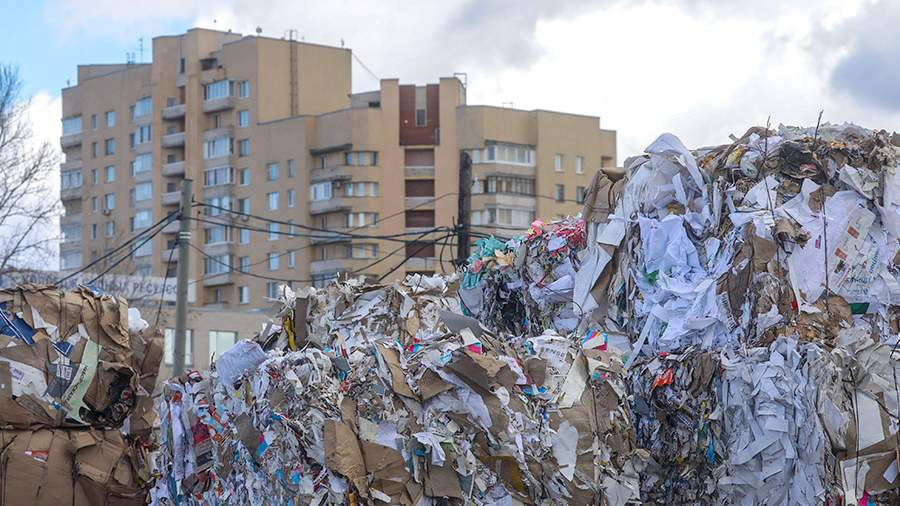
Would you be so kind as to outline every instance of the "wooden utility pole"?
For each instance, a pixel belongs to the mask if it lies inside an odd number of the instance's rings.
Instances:
[[[472,172],[472,162],[468,153],[464,151],[460,152],[459,167],[459,182],[457,224],[457,255],[456,262],[457,266],[461,266],[465,264],[469,255],[470,247],[469,242],[471,210]]]
[[[180,221],[180,230],[178,236],[178,259],[177,272],[175,330],[174,341],[173,376],[179,376],[184,372],[185,362],[187,302],[188,294],[188,271],[190,231],[190,222],[192,198],[192,180],[184,179],[181,186]]]

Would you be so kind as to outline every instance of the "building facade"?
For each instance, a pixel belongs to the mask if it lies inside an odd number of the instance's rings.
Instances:
[[[181,180],[193,179],[189,273],[199,307],[237,309],[266,307],[279,282],[321,285],[341,274],[397,277],[410,273],[450,270],[456,238],[447,232],[456,224],[461,154],[469,155],[474,178],[471,219],[475,232],[509,235],[528,226],[534,218],[551,219],[579,212],[582,195],[596,169],[615,165],[615,131],[601,129],[598,117],[543,111],[467,105],[465,82],[453,77],[422,86],[401,84],[397,79],[382,80],[378,90],[352,94],[350,49],[192,28],[185,34],[154,38],[152,63],[78,66],[78,84],[63,90],[61,196],[66,212],[62,219],[61,270],[80,269],[179,209]],[[111,272],[174,278],[178,256],[175,248],[178,221],[167,224],[147,242],[136,241],[134,254]],[[90,268],[102,272],[109,259]]]

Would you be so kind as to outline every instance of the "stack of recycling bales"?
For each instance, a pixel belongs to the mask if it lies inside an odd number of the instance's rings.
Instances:
[[[150,395],[154,387],[162,353],[161,339],[152,335],[138,311],[121,299],[83,288],[66,292],[47,286],[26,285],[0,291],[0,505],[145,505],[151,471],[150,446],[155,413]]]
[[[206,372],[189,374],[165,385],[159,404],[163,438],[153,499],[166,504],[276,503],[349,504],[671,504],[899,504],[900,353],[895,353],[900,332],[900,137],[851,125],[824,125],[819,128],[754,128],[726,145],[690,151],[672,134],[663,134],[641,155],[627,160],[623,179],[596,176],[580,218],[534,223],[524,235],[509,240],[483,239],[458,277],[413,277],[387,286],[345,282],[320,290],[284,291],[281,313],[254,342],[242,341]]]

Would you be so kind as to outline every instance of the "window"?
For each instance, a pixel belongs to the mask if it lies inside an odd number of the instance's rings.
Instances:
[[[535,166],[535,151],[532,147],[525,145],[498,143],[488,145],[482,150],[476,149],[472,150],[471,155],[473,163],[502,163],[516,165],[531,166]]]
[[[152,223],[152,210],[140,210],[135,212],[135,214],[132,218],[132,231],[134,231],[145,228],[149,227]]]
[[[204,172],[204,186],[207,187],[230,184],[232,181],[232,171],[231,167],[216,167],[218,168],[206,169]]]
[[[249,110],[239,110],[238,113],[238,126],[241,128],[245,128],[249,126]]]
[[[228,196],[221,196],[219,197],[207,198],[205,202],[207,205],[205,208],[205,213],[210,216],[217,216],[222,214],[231,209],[231,198]]]
[[[250,84],[248,80],[240,81],[239,88],[239,98],[248,98],[250,93]]]
[[[560,184],[556,184],[555,187],[555,197],[557,201],[557,202],[561,202],[565,201],[565,189],[564,185]]]
[[[81,226],[77,223],[72,224],[65,224],[61,225],[60,229],[61,229],[62,240],[66,241],[81,240]]]
[[[267,181],[276,181],[279,176],[279,167],[277,163],[271,163],[267,165]]]
[[[277,210],[279,207],[279,196],[278,192],[269,192],[267,195],[267,210]]]
[[[214,225],[204,230],[204,244],[207,245],[223,244],[228,242],[228,228],[224,225]]]
[[[238,153],[240,157],[245,157],[249,156],[250,152],[250,139],[243,139],[238,142],[239,148]]]
[[[92,159],[96,159],[98,155],[98,143],[96,142],[92,142],[91,147],[91,153]]]
[[[136,101],[132,109],[132,118],[135,119],[149,115],[152,113],[152,97],[146,97]]]
[[[287,195],[287,207],[290,208],[294,208],[296,204],[295,191],[294,189],[290,189],[286,191]]]
[[[250,242],[250,230],[245,228],[241,228],[239,234],[239,243],[242,244],[249,244]]]
[[[96,185],[99,184],[100,180],[99,175],[99,170],[97,169],[92,169],[91,171],[91,175],[92,185]]]
[[[111,210],[115,209],[115,193],[107,193],[104,197],[104,209]]]
[[[180,58],[179,65],[179,72],[180,74],[184,74],[186,69],[186,59],[184,58]]]
[[[115,154],[116,146],[116,142],[115,138],[110,138],[105,140],[104,144],[105,148],[105,155],[109,156]]]
[[[239,258],[239,260],[238,269],[242,272],[247,272],[249,271],[250,263],[250,257],[248,256],[243,256]]]
[[[268,240],[273,241],[278,239],[280,234],[279,225],[278,223],[268,223],[267,228],[268,226]]]
[[[220,80],[205,85],[204,90],[204,96],[205,100],[213,100],[230,96],[230,82],[227,80]]]
[[[91,128],[94,130],[98,129],[97,128],[97,116],[96,114],[92,114],[91,117]]]
[[[108,166],[105,168],[106,182],[110,183],[115,181],[115,167],[113,166]]]
[[[478,149],[473,149],[470,155],[473,164],[476,164],[481,163],[481,156],[482,150]]]
[[[489,208],[479,212],[474,210],[473,215],[473,224],[495,225],[501,225],[523,227],[530,225],[535,220],[535,211],[527,209]]]
[[[295,177],[296,173],[296,164],[294,159],[289,159],[290,160],[287,160],[288,170],[287,178],[291,178]]]
[[[288,254],[288,268],[292,268],[291,269],[295,268],[296,264],[295,251],[289,251]]]
[[[367,197],[365,196],[374,197],[379,195],[379,183],[375,182],[353,182],[344,184],[344,196],[351,197]]]
[[[315,183],[310,186],[310,201],[321,201],[328,200],[332,198],[332,186],[331,182],[322,182],[318,183]]]
[[[413,241],[406,244],[405,249],[406,256],[410,258],[414,257],[419,258],[427,258],[435,256],[435,251],[434,242],[426,241]]]
[[[234,346],[237,339],[237,333],[233,331],[211,330],[209,333],[209,350],[210,362],[212,362],[214,357],[219,357],[224,353]]]
[[[435,224],[435,215],[434,210],[407,210],[405,213],[405,225],[407,228],[428,227],[433,227]]]
[[[136,257],[146,257],[152,255],[152,241],[144,242],[134,249],[133,255]]]
[[[133,145],[145,144],[151,142],[151,124],[144,124],[136,127],[133,138]]]
[[[268,255],[268,271],[275,271],[279,269],[279,254],[271,251]]]
[[[476,183],[478,192],[485,193],[503,193],[523,195],[535,195],[535,179],[510,176],[489,176],[483,181]]]
[[[60,257],[60,267],[62,270],[73,269],[80,267],[82,262],[81,251],[69,251],[67,252],[63,252]]]
[[[404,159],[405,167],[427,167],[429,168],[434,166],[434,149],[407,149],[404,153]]]
[[[329,274],[321,274],[312,276],[313,286],[317,288],[323,288],[327,286],[334,280],[337,278],[337,273],[333,273]]]
[[[136,155],[134,160],[132,161],[131,166],[132,175],[134,176],[142,173],[152,171],[152,155],[149,153],[142,154]]]
[[[554,170],[557,172],[563,172],[563,155],[561,154],[555,154],[554,159]]]
[[[251,213],[251,198],[242,198],[237,200],[237,210],[242,213],[248,214]]]
[[[106,237],[113,237],[115,234],[115,222],[113,221],[109,221],[105,222],[105,233]]]
[[[373,226],[377,224],[379,216],[378,213],[364,212],[357,212],[355,213],[348,213],[346,216],[346,226],[349,228],[358,227]]]
[[[204,142],[204,158],[209,159],[230,155],[230,148],[231,140],[227,137],[219,137]]]
[[[585,187],[577,186],[576,189],[576,199],[577,203],[582,204],[584,203],[585,199]]]
[[[92,195],[91,200],[91,206],[92,212],[97,212],[99,208],[99,202],[98,197]]]
[[[115,126],[116,116],[116,115],[115,111],[107,111],[105,115],[106,115],[106,126],[107,128],[111,128]]]
[[[67,135],[81,133],[82,129],[82,118],[79,114],[78,116],[69,117],[62,120],[62,134]]]
[[[373,258],[377,257],[377,244],[348,244],[346,254],[348,258],[360,259]]]
[[[278,283],[273,281],[269,281],[266,285],[267,298],[272,299],[277,299],[279,295],[278,292]]]
[[[82,172],[77,170],[73,171],[67,171],[61,172],[61,189],[77,188],[82,186]]]
[[[418,127],[426,126],[426,109],[416,109],[415,125]]]
[[[249,286],[239,286],[238,288],[239,304],[249,304]]]
[[[98,236],[98,224],[95,223],[91,225],[91,239],[96,240]]]
[[[150,182],[146,182],[144,183],[137,183],[134,188],[134,201],[139,202],[149,200],[152,198],[152,186]]]
[[[165,364],[169,366],[174,365],[175,335],[175,330],[172,328],[166,328],[164,331],[164,356]],[[185,344],[184,348],[185,352],[185,365],[189,366],[193,364],[193,333],[191,329],[185,329]]]
[[[249,168],[244,168],[239,170],[239,184],[242,186],[248,186],[251,182],[251,174]]]
[[[228,272],[230,269],[230,257],[227,253],[226,254],[211,256],[204,258],[204,274],[222,274]]]
[[[584,158],[581,156],[577,156],[576,159],[576,165],[575,170],[577,174],[583,174],[584,172],[583,163],[584,165]]]

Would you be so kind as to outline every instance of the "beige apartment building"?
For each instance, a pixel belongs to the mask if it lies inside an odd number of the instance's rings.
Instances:
[[[474,178],[471,219],[474,231],[509,236],[527,227],[534,218],[551,219],[579,212],[581,195],[596,170],[616,164],[616,133],[602,128],[597,117],[538,110],[530,111],[466,104],[466,82],[453,76],[428,85],[401,84],[397,79],[383,79],[378,90],[352,94],[350,49],[194,28],[185,34],[153,38],[152,63],[78,66],[78,84],[63,90],[62,181],[61,197],[66,211],[62,220],[61,271],[79,269],[178,209],[182,179],[194,180],[189,275],[196,292],[196,307],[237,310],[267,308],[279,282],[320,285],[342,274],[400,277],[407,273],[450,270],[456,240],[446,232],[456,223],[461,153],[469,154]],[[113,272],[175,278],[178,221],[167,225]]]

